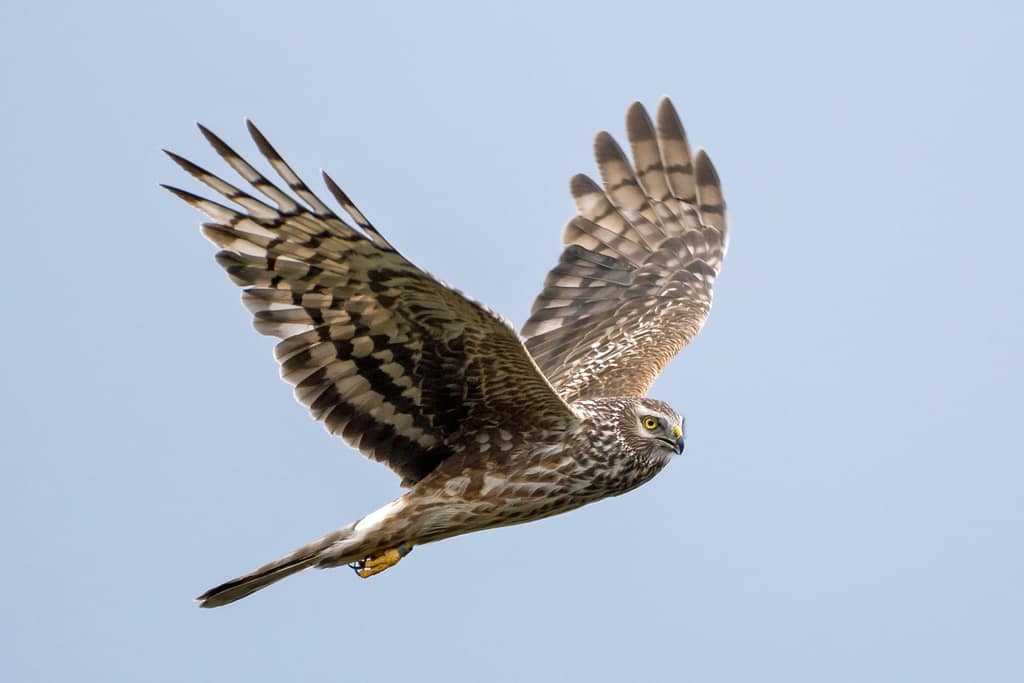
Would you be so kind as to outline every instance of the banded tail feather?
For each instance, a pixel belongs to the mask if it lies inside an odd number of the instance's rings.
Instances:
[[[407,525],[400,513],[405,506],[403,499],[399,498],[358,520],[300,548],[287,555],[210,589],[197,597],[200,607],[211,608],[230,604],[289,576],[311,567],[320,568],[336,567],[361,561],[393,545],[399,544],[394,540],[407,530]]]

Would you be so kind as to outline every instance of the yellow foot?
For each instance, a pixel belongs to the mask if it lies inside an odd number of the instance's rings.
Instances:
[[[412,550],[412,545],[402,544],[394,548],[389,549],[362,560],[349,565],[360,577],[365,579],[380,573],[395,565]]]

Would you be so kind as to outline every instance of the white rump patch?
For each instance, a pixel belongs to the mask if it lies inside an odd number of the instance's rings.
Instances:
[[[405,504],[403,498],[398,498],[362,518],[355,526],[356,531],[361,533],[366,533],[375,529],[382,525],[387,519],[399,513],[404,508]]]

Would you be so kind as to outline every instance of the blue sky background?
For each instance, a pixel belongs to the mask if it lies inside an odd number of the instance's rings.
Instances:
[[[671,3],[524,3],[498,8],[451,4],[183,2],[172,3],[5,3],[0,10],[6,311],[0,341],[6,368],[0,388],[0,530],[4,544],[0,679],[11,681],[369,680],[1016,681],[1024,679],[1024,474],[1020,442],[1022,315],[1022,16],[1016,3]],[[687,415],[687,454],[637,492],[554,519],[421,547],[398,567],[366,583],[346,571],[307,572],[226,609],[197,610],[191,597],[370,511],[400,493],[395,476],[325,434],[278,379],[270,339],[259,336],[197,229],[199,214],[156,187],[160,181],[196,188],[158,149],[165,146],[216,170],[225,170],[191,124],[199,120],[251,154],[241,119],[249,115],[312,185],[321,166],[332,173],[376,225],[414,261],[521,323],[558,251],[562,226],[573,212],[566,181],[576,171],[592,172],[591,139],[603,127],[621,137],[624,112],[634,98],[653,106],[664,93],[673,96],[694,144],[707,148],[724,178],[733,238],[708,326],[662,377],[652,392]]]

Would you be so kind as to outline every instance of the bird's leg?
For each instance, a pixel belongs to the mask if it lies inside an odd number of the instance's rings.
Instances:
[[[405,556],[411,552],[413,546],[408,544],[403,543],[394,548],[383,551],[367,558],[349,565],[361,578],[368,578],[382,572],[395,565]]]

